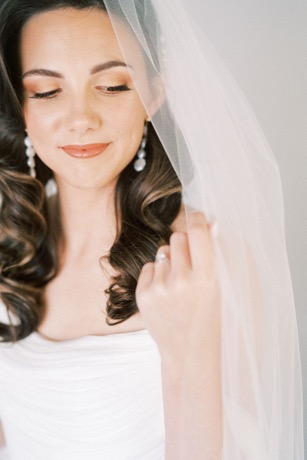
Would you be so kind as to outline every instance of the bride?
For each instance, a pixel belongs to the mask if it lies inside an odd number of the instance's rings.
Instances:
[[[3,454],[12,460],[55,459],[257,459],[302,458],[301,419],[296,326],[279,212],[280,200],[279,178],[276,166],[247,105],[218,62],[209,67],[212,50],[198,30],[194,32],[183,4],[177,2],[175,16],[164,2],[125,2],[94,0],[4,0],[0,9],[1,75],[0,182],[1,202],[0,231],[1,276],[0,414],[3,432]],[[237,125],[236,110],[245,115]],[[284,340],[284,326],[289,329]]]

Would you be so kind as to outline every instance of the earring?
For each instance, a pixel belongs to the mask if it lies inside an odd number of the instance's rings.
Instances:
[[[147,142],[147,131],[148,121],[146,118],[145,122],[142,140],[140,147],[137,153],[137,158],[134,163],[134,167],[135,171],[139,172],[143,171],[146,165],[146,153],[145,149]]]
[[[25,151],[27,158],[28,158],[27,163],[29,167],[29,174],[33,177],[35,178],[36,176],[35,163],[35,152],[30,139],[29,136],[26,136],[24,140],[24,143],[26,147],[26,151]]]

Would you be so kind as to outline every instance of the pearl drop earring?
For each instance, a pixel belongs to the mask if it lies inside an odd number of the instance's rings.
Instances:
[[[29,165],[29,174],[33,177],[35,178],[36,176],[35,163],[35,152],[30,139],[29,136],[26,136],[24,140],[24,145],[25,143],[26,148],[25,152],[28,159],[27,162],[28,167]]]
[[[135,171],[139,172],[143,171],[146,166],[146,153],[145,149],[147,142],[147,136],[148,126],[147,119],[144,126],[143,136],[142,139],[141,144],[137,153],[137,158],[134,163],[134,167]]]

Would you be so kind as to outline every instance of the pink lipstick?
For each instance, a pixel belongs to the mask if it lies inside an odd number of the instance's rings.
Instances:
[[[95,144],[74,145],[70,145],[62,146],[61,148],[64,152],[71,156],[75,158],[91,158],[96,156],[103,152],[109,144],[105,143],[97,143]]]

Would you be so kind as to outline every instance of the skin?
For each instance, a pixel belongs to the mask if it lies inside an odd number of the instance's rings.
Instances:
[[[189,230],[185,231],[184,214],[180,214],[174,225],[170,246],[158,249],[169,257],[165,263],[151,263],[144,266],[137,285],[136,297],[140,313],[119,326],[106,326],[103,313],[105,300],[100,293],[110,284],[109,276],[102,272],[97,261],[112,245],[115,234],[115,221],[113,205],[114,188],[119,174],[134,157],[141,141],[146,112],[138,96],[127,68],[121,66],[90,75],[93,67],[111,60],[124,61],[109,20],[105,13],[96,10],[82,11],[68,9],[40,14],[32,18],[23,29],[21,47],[22,73],[41,68],[62,73],[61,78],[31,74],[24,78],[24,114],[27,130],[37,154],[54,172],[59,191],[59,203],[65,238],[59,275],[47,286],[45,294],[46,312],[39,329],[40,333],[53,340],[61,340],[87,335],[101,335],[147,328],[157,344],[161,357],[166,436],[166,459],[221,459],[221,424],[219,291],[214,262],[214,245],[209,225],[202,213],[192,213],[189,218]],[[78,159],[68,156],[59,148],[65,144],[109,142],[103,154],[91,159]],[[105,87],[127,84],[131,90],[109,94]],[[142,57],[135,43],[135,49],[133,66],[142,69]],[[57,90],[53,97],[42,99],[33,98],[34,94]],[[148,101],[149,112],[157,107],[157,100]]]
[[[39,330],[44,336],[57,340],[88,335],[100,335],[144,328],[140,314],[121,325],[112,327],[105,325],[105,317],[101,312],[105,306],[103,291],[109,284],[109,279],[101,270],[97,260],[112,246],[115,235],[115,219],[113,205],[114,188],[119,174],[134,157],[141,141],[146,113],[134,88],[130,74],[125,66],[114,67],[91,75],[92,69],[97,65],[112,61],[124,62],[108,17],[101,11],[75,11],[70,9],[45,13],[36,16],[27,23],[23,31],[21,44],[22,72],[29,75],[24,77],[24,115],[28,134],[38,155],[54,172],[59,191],[61,215],[64,229],[65,245],[62,251],[61,270],[58,277],[48,285],[45,295],[46,311]],[[70,157],[59,146],[73,144],[97,143],[110,143],[102,155],[82,160]],[[29,74],[32,70],[41,68],[61,73],[63,79]],[[127,85],[130,91],[110,92],[105,88],[119,85]],[[58,91],[51,98],[38,99],[33,97],[37,93],[45,93],[51,91]],[[143,62],[139,50],[136,51],[134,66],[142,66]],[[90,306],[85,310],[84,305]]]
[[[63,13],[56,11],[42,14],[30,20],[24,28],[21,53],[23,74],[37,68],[54,70],[62,74],[63,78],[30,75],[24,78],[25,97],[24,102],[24,115],[29,136],[38,155],[54,172],[58,182],[77,188],[89,189],[100,188],[115,181],[121,171],[133,158],[140,144],[146,113],[135,89],[114,35],[110,22],[105,13],[67,10]],[[76,161],[65,154],[59,147],[68,144],[88,144],[106,142],[110,144],[104,155],[93,158],[89,161]],[[99,64],[114,60],[121,61],[123,65],[91,74],[91,70]],[[32,98],[36,92],[42,93],[55,90],[59,92],[45,100]],[[128,85],[129,91],[114,92],[108,91],[107,86]],[[89,26],[92,33],[87,33]]]

